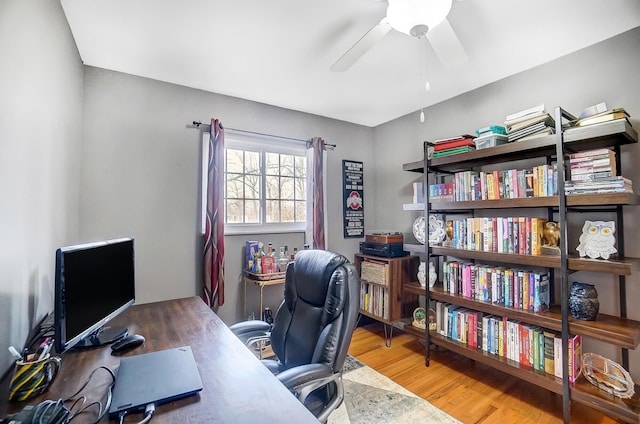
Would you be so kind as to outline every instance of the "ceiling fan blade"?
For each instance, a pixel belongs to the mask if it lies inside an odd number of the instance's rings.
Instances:
[[[466,62],[468,57],[455,32],[448,21],[445,20],[425,34],[428,40],[441,62],[448,68],[454,68]]]
[[[392,29],[384,17],[379,23],[370,30],[333,64],[330,69],[333,71],[340,72],[348,69],[358,60],[377,42],[381,39]]]

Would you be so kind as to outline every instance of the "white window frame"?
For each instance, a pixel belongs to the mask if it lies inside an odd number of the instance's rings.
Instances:
[[[265,219],[265,205],[264,164],[262,160],[263,152],[290,154],[306,157],[306,146],[304,142],[266,135],[250,133],[246,133],[225,129],[225,148],[259,151],[261,155],[261,189],[260,200],[261,220]],[[306,228],[306,222],[264,223],[245,223],[231,224],[225,223],[225,235],[241,234],[278,233],[295,232],[304,232]],[[208,152],[208,134],[202,139],[205,147],[204,152]],[[203,174],[204,182],[206,183],[206,153],[203,158],[205,170]],[[204,203],[206,208],[206,193],[203,189]],[[308,205],[308,192],[306,200]],[[309,170],[307,168],[307,179]]]

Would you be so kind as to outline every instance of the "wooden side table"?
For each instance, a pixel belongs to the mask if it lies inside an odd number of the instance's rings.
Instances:
[[[263,308],[263,290],[265,286],[279,285],[285,283],[285,276],[286,272],[281,272],[270,274],[259,274],[246,271],[243,278],[244,284],[243,314],[246,319],[247,289],[247,284],[253,284],[259,287],[259,292],[260,306],[259,313],[262,314]],[[261,319],[259,316],[257,319]]]

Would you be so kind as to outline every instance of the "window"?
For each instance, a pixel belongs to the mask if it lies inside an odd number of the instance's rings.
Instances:
[[[224,187],[223,197],[224,207],[225,233],[233,233],[275,231],[304,231],[306,218],[307,169],[306,148],[304,143],[268,136],[243,134],[225,130]]]

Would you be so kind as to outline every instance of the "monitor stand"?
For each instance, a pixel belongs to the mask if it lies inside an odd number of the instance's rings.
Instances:
[[[74,348],[82,348],[95,347],[111,343],[129,334],[127,328],[121,327],[101,327],[93,333],[80,340],[77,344],[74,345]]]

